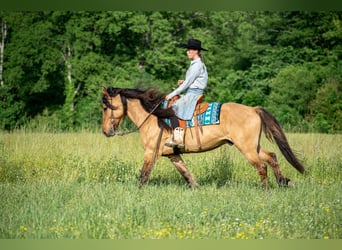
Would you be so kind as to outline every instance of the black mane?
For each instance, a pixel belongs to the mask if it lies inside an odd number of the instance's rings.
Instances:
[[[155,115],[160,118],[165,118],[169,117],[174,116],[174,113],[172,109],[163,109],[160,104],[161,104],[164,99],[166,95],[166,94],[159,91],[158,89],[154,88],[150,88],[146,90],[136,89],[120,88],[108,87],[107,90],[108,94],[112,97],[113,97],[119,94],[123,97],[127,98],[128,99],[139,99],[141,103],[141,104],[146,111]]]

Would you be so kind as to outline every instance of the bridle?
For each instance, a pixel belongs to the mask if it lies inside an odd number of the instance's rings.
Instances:
[[[163,101],[162,99],[159,103],[156,104],[156,105],[149,113],[145,118],[141,124],[134,130],[133,131],[121,132],[116,132],[117,128],[119,127],[115,125],[115,123],[114,110],[118,109],[118,108],[112,105],[112,96],[110,96],[110,103],[108,100],[104,95],[103,100],[103,102],[106,106],[107,108],[111,109],[111,117],[110,115],[111,128],[113,129],[114,133],[114,135],[121,136],[135,132],[139,130],[153,113],[159,106]],[[124,110],[122,119],[126,114],[127,116],[127,100],[125,96],[120,94],[119,93]]]
[[[112,100],[113,96],[110,96],[110,97],[109,101],[106,96],[103,96],[102,101],[106,106],[108,108],[111,110],[111,114],[110,119],[111,128],[114,132],[114,135],[121,135],[128,134],[127,132],[123,133],[120,133],[116,132],[118,126],[115,125],[115,121],[114,110],[115,110],[119,109],[113,105],[112,104]],[[123,105],[124,109],[123,115],[122,119],[127,113],[127,101],[125,96],[121,95],[120,94],[121,101]],[[129,133],[131,133],[130,131]]]

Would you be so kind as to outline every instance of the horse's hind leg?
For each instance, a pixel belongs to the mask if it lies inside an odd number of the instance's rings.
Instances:
[[[195,188],[199,187],[199,185],[195,180],[191,173],[190,172],[187,168],[183,160],[180,155],[169,155],[168,157],[177,169],[179,172],[188,183],[190,187]]]
[[[260,158],[257,152],[257,148],[256,144],[253,148],[253,146],[250,146],[254,144],[245,144],[242,146],[236,145],[237,147],[255,169],[259,175],[262,183],[266,190],[268,189],[267,169],[267,167],[264,163]],[[249,145],[249,147],[246,147],[246,145]]]
[[[266,190],[268,189],[268,184],[267,171],[267,167],[259,157],[259,156],[256,151],[255,153],[244,154],[251,164],[252,164],[259,175],[262,183]]]
[[[260,158],[265,162],[266,162],[271,166],[273,171],[275,175],[275,177],[279,186],[292,186],[291,181],[281,173],[279,165],[277,159],[276,154],[272,152],[269,152],[263,149],[260,149],[259,154]]]

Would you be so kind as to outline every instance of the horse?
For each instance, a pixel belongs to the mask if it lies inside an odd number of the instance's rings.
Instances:
[[[236,147],[256,170],[260,177],[262,186],[268,189],[267,168],[266,162],[273,171],[277,182],[279,186],[293,187],[292,181],[281,173],[276,154],[263,149],[260,145],[260,139],[263,131],[268,140],[276,143],[281,152],[288,162],[300,173],[304,173],[305,169],[292,150],[284,133],[279,123],[273,115],[262,107],[252,107],[236,103],[221,103],[220,124],[202,126],[200,136],[201,146],[194,136],[196,128],[187,128],[185,134],[185,148],[180,151],[164,145],[170,140],[171,129],[164,125],[164,118],[170,116],[170,109],[163,109],[160,104],[166,96],[156,89],[149,89],[145,90],[124,88],[102,87],[102,131],[105,136],[111,137],[119,134],[118,129],[121,121],[126,115],[136,126],[139,131],[144,151],[144,159],[140,177],[140,187],[148,182],[151,171],[156,160],[161,156],[168,157],[173,164],[191,188],[197,188],[199,185],[181,157],[185,153],[197,153],[212,150],[226,144]]]

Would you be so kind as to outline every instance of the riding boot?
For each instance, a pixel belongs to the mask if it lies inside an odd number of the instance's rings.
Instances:
[[[173,133],[170,137],[170,141],[164,145],[171,147],[185,148],[184,141],[184,129],[180,127],[176,127],[173,132]]]
[[[175,145],[179,148],[183,148],[185,147],[184,142],[184,136],[185,132],[183,128],[179,127],[178,127],[174,129],[174,134],[173,132],[174,136],[173,138]]]

